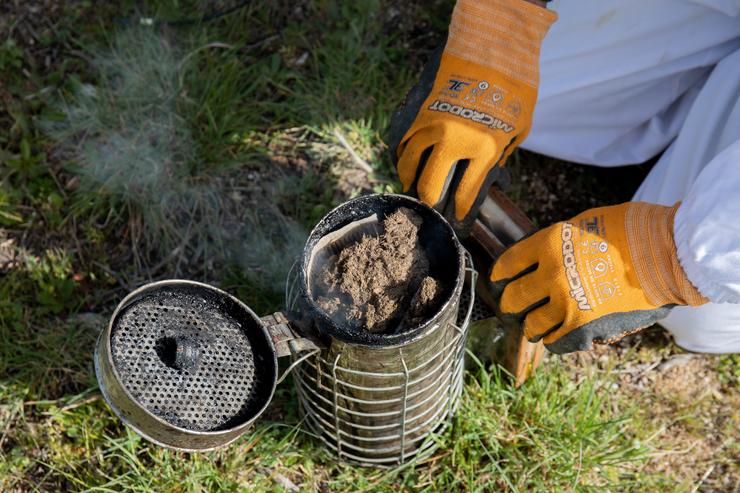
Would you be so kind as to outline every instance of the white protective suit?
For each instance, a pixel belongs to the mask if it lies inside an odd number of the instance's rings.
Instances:
[[[602,167],[641,163],[666,149],[637,192],[633,200],[669,205],[682,201],[675,220],[674,233],[679,259],[689,279],[711,302],[700,307],[676,307],[661,324],[673,334],[677,344],[689,350],[704,352],[740,352],[740,293],[740,0],[556,0],[549,5],[560,15],[543,43],[541,59],[541,82],[532,131],[522,147],[561,159]]]

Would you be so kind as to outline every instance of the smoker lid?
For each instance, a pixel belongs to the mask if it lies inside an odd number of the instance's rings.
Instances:
[[[207,432],[230,429],[242,425],[260,414],[271,397],[275,382],[276,362],[275,351],[257,317],[241,303],[220,290],[195,283],[167,285],[144,292],[119,308],[110,328],[110,356],[119,382],[138,405],[170,425],[194,432]]]

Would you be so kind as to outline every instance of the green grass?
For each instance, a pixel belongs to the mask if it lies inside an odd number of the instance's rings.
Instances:
[[[611,382],[596,380],[576,386],[557,362],[553,362],[523,389],[514,390],[497,370],[480,370],[468,376],[466,390],[451,433],[439,438],[440,452],[424,464],[388,471],[380,471],[339,464],[299,425],[296,403],[289,388],[284,385],[277,397],[279,405],[280,420],[261,420],[251,432],[224,451],[205,454],[176,453],[153,446],[122,426],[92,390],[51,400],[26,403],[25,415],[33,419],[29,422],[14,407],[6,411],[14,420],[10,438],[15,443],[3,466],[8,487],[31,487],[40,483],[47,490],[74,489],[148,491],[208,491],[244,489],[251,491],[276,491],[275,474],[279,474],[310,491],[323,485],[331,491],[387,491],[405,488],[415,491],[555,491],[562,490],[585,491],[599,486],[611,491],[628,491],[647,484],[636,474],[634,463],[647,454],[649,444],[640,444],[630,427],[635,404],[624,402],[616,419],[605,389]],[[16,402],[23,398],[18,387],[3,388],[3,398]]]
[[[692,439],[717,430],[732,438],[737,357],[717,358],[718,392],[697,399],[628,391],[611,369],[668,356],[676,349],[666,345],[605,357],[596,370],[554,357],[522,389],[513,389],[496,368],[476,368],[466,375],[465,392],[451,431],[440,438],[439,452],[423,463],[381,472],[339,463],[300,424],[295,394],[288,380],[279,389],[271,407],[252,431],[225,450],[204,454],[177,453],[154,446],[127,429],[102,401],[92,367],[93,342],[118,301],[130,290],[150,280],[180,276],[214,283],[232,292],[260,314],[282,308],[283,280],[309,229],[334,205],[361,193],[399,190],[383,139],[391,110],[400,100],[431,50],[442,40],[452,2],[364,2],[256,3],[210,23],[151,28],[137,25],[138,16],[166,19],[196,18],[214,2],[163,0],[119,5],[82,1],[65,2],[46,25],[16,5],[8,31],[0,33],[0,178],[0,491],[278,491],[287,479],[305,491],[692,491],[705,469],[675,476],[655,466],[655,458],[685,447],[660,430],[676,431]],[[525,153],[518,153],[511,193],[542,225],[567,212],[625,198],[603,187],[599,173]],[[715,471],[707,483],[724,489],[723,477],[737,478],[736,443],[729,439],[716,445]],[[551,203],[549,187],[565,184],[597,190],[589,200],[567,192],[561,209]],[[32,31],[39,39],[32,45],[26,42]]]

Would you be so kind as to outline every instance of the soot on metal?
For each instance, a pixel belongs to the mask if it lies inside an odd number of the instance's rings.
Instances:
[[[121,382],[135,400],[148,411],[175,426],[195,431],[210,431],[228,429],[248,420],[259,411],[266,392],[270,395],[274,376],[263,374],[270,364],[264,364],[266,346],[249,330],[248,321],[224,298],[214,296],[212,292],[182,286],[161,289],[145,294],[123,308],[114,320],[111,331],[111,355]]]

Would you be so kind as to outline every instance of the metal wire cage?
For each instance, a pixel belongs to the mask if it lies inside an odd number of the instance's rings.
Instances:
[[[426,457],[434,451],[438,442],[433,436],[444,432],[456,410],[462,390],[466,339],[475,299],[474,289],[477,276],[469,254],[465,252],[466,293],[455,300],[448,314],[420,338],[390,347],[381,347],[347,343],[333,338],[328,348],[296,365],[294,380],[299,399],[301,413],[310,430],[343,460],[367,466],[390,467]],[[292,309],[297,303],[296,274],[292,270],[286,282],[286,305]],[[465,298],[465,305],[460,307],[461,298]]]

